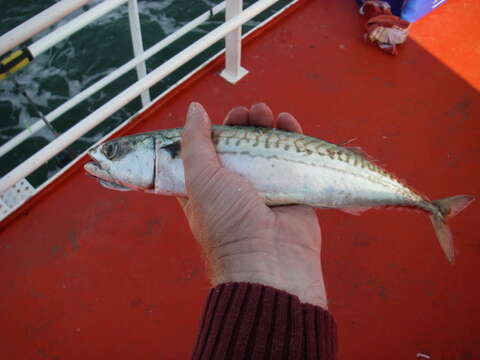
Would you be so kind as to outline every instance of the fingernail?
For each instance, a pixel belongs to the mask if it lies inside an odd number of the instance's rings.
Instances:
[[[186,126],[192,125],[192,121],[200,121],[204,120],[207,115],[204,109],[200,104],[196,102],[192,102],[189,106],[187,114],[187,117]]]

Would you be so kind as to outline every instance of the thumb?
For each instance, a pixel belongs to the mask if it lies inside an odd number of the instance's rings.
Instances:
[[[187,191],[190,187],[191,182],[201,174],[212,174],[220,166],[214,145],[211,139],[212,127],[210,119],[203,106],[196,102],[192,102],[189,107],[186,118],[186,121],[182,135],[182,141],[181,145],[182,149],[182,158],[185,171],[185,179]]]

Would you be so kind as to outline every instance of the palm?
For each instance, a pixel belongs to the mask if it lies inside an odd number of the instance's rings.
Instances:
[[[204,249],[212,271],[212,282],[216,284],[232,281],[255,282],[275,287],[297,295],[302,301],[326,307],[326,296],[320,262],[321,233],[314,209],[308,206],[299,205],[268,207],[249,181],[237,174],[220,166],[205,167],[193,175],[190,171],[187,186],[188,200],[180,200],[193,233]],[[224,122],[230,125],[255,125],[273,128],[274,120],[270,109],[264,105],[258,105],[250,110],[238,108],[230,112]],[[290,114],[280,114],[276,127],[289,131],[302,132],[301,126]]]

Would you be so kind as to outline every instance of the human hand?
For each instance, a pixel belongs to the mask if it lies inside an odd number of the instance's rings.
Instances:
[[[300,301],[327,308],[327,300],[320,259],[321,235],[319,224],[313,208],[302,205],[268,207],[248,180],[224,167],[220,163],[211,139],[211,122],[204,108],[199,103],[192,103],[189,108],[182,138],[182,158],[184,166],[187,198],[178,198],[187,218],[193,234],[204,250],[209,267],[212,285],[230,282],[241,282],[258,283],[286,291],[299,297]],[[272,111],[264,104],[255,104],[249,110],[243,107],[237,107],[230,111],[224,121],[225,125],[253,125],[265,127],[276,127],[285,131],[303,132],[295,117],[282,112],[275,121]]]

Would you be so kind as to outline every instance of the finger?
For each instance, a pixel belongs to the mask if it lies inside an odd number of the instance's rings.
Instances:
[[[249,124],[250,125],[265,127],[269,127],[270,128],[274,127],[274,117],[272,112],[270,108],[266,104],[262,103],[257,103],[252,105],[250,109]]]
[[[291,114],[283,112],[278,115],[277,124],[277,129],[282,130],[288,131],[292,132],[303,133],[303,131],[299,123]]]
[[[248,109],[242,106],[239,106],[234,108],[229,112],[224,120],[224,124],[227,125],[248,125],[249,123],[249,113]]]
[[[190,104],[187,114],[187,118],[182,135],[181,146],[182,150],[181,152],[185,173],[185,180],[188,191],[190,182],[203,172],[216,169],[220,166],[214,146],[211,139],[212,126],[208,115],[203,107],[198,103],[194,102]]]

